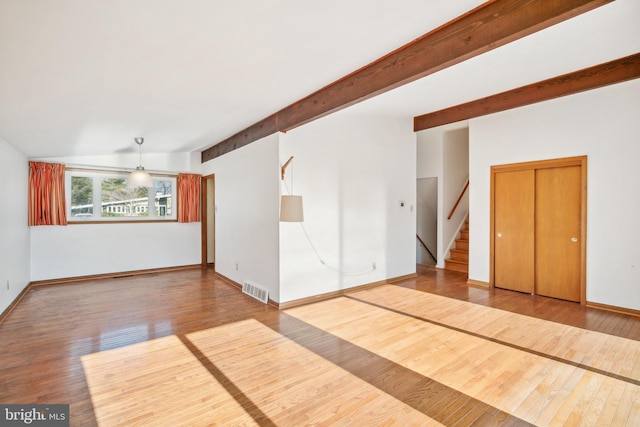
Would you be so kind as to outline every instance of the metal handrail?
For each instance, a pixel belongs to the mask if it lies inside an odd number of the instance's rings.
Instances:
[[[416,236],[418,240],[422,245],[431,257],[433,260],[437,262],[437,260],[435,256],[434,256],[426,245],[420,237],[420,236],[416,234]]]

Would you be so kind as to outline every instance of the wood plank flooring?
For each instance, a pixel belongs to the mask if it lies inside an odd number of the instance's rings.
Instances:
[[[537,296],[467,286],[465,274],[420,267],[418,277],[305,306],[280,311],[245,296],[238,289],[216,278],[211,270],[191,270],[34,288],[0,326],[0,403],[70,403],[71,425],[86,426],[315,425],[630,425],[640,425],[640,318]]]

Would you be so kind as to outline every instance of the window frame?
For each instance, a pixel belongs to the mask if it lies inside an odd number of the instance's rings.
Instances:
[[[149,192],[148,196],[148,203],[142,211],[149,212],[150,216],[102,216],[103,207],[102,196],[102,179],[126,179],[131,172],[122,170],[90,169],[77,168],[65,168],[65,181],[66,209],[68,220],[68,224],[100,224],[177,222],[177,209],[178,195],[177,174],[150,173],[154,181],[171,181],[171,215],[165,216],[155,216],[156,211],[155,206],[156,195]],[[73,177],[88,177],[93,179],[93,212],[91,216],[81,217],[73,216],[71,212],[71,204],[72,196],[71,182]],[[136,206],[136,213],[142,213],[138,210],[142,206]],[[149,208],[154,205],[154,209]]]

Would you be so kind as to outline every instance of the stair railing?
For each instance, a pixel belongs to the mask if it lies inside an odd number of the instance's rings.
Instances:
[[[458,198],[449,215],[447,219],[450,220],[453,216],[457,208],[465,193],[469,186],[469,179],[467,179],[463,189],[462,190]]]
[[[431,257],[437,264],[437,260],[436,258],[429,249],[420,237],[420,236],[416,234],[416,236],[418,240]]]

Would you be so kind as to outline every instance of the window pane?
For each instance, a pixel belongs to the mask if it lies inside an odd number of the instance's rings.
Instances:
[[[86,217],[93,217],[93,179],[90,177],[85,177],[73,176],[71,179],[71,216],[79,218]]]
[[[66,176],[65,189],[68,195],[67,200],[69,208],[67,214],[71,222],[81,222],[102,221],[111,222],[145,220],[176,220],[176,213],[172,206],[177,188],[176,178],[172,176],[154,176],[154,188],[128,188],[126,184],[127,176],[126,172],[100,171],[66,170]]]
[[[172,182],[168,180],[155,180],[155,215],[161,217],[172,216]]]
[[[109,217],[147,216],[148,202],[148,190],[145,188],[127,188],[126,182],[126,178],[109,178],[101,180],[102,217]]]

